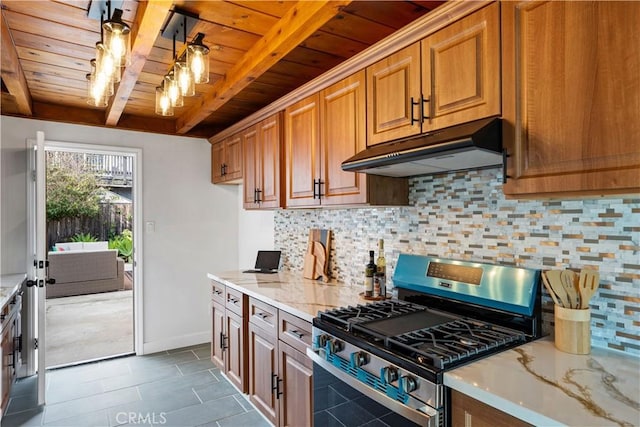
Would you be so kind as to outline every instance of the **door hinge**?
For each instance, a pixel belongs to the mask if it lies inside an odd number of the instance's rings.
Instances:
[[[33,181],[36,181],[37,175],[37,174],[36,170],[32,170],[31,172],[31,176]]]
[[[38,349],[38,338],[34,338],[34,349]]]

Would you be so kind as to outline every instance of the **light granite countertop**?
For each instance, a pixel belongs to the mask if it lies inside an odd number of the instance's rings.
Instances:
[[[10,274],[6,275],[0,275],[0,307],[2,307],[9,302],[9,300],[20,288],[23,282],[26,278],[26,274]]]
[[[551,337],[541,339],[469,364],[446,373],[444,377],[445,385],[536,426],[640,426],[640,358],[600,348],[592,348],[590,355],[575,355],[559,351],[555,347]]]
[[[320,281],[304,279],[301,272],[280,272],[272,274],[250,273],[243,273],[239,271],[230,271],[216,274],[209,273],[207,277],[256,298],[310,322],[321,311],[350,305],[363,304],[368,302],[358,294],[363,291],[361,287],[350,286],[335,282],[324,283]]]

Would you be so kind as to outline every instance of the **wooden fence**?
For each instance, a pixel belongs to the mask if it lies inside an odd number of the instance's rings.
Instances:
[[[88,233],[95,237],[99,241],[107,241],[111,237],[121,234],[123,230],[127,229],[132,230],[132,204],[120,204],[102,203],[100,206],[100,211],[97,216],[90,218],[73,218],[47,221],[47,248],[50,248],[57,243],[70,241],[73,236],[80,233]]]

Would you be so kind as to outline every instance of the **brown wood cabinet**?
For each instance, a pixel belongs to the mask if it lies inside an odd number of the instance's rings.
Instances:
[[[4,414],[7,407],[12,386],[17,376],[17,367],[20,363],[19,359],[19,349],[21,338],[20,314],[21,308],[21,298],[14,294],[0,312],[1,323],[0,336],[0,350],[1,356],[0,371],[1,379],[0,414]]]
[[[249,396],[252,403],[276,426],[312,426],[312,362],[305,353],[311,339],[311,326],[308,322],[254,298],[250,298],[248,327],[249,335]]]
[[[282,120],[281,113],[277,113],[241,133],[242,143],[244,154],[244,186],[243,205],[245,209],[270,209],[282,207],[281,188],[282,184],[281,173],[282,139]]]
[[[381,205],[402,205],[408,203],[408,184],[406,179],[382,177],[364,174],[342,171],[341,163],[358,152],[366,148],[365,73],[361,71],[291,106],[285,111],[286,179],[287,196],[286,207],[376,204]]]
[[[500,8],[499,3],[494,3],[456,22],[368,67],[367,72],[367,144],[373,145],[501,113],[500,94]]]
[[[211,149],[211,175],[212,183],[231,183],[236,184],[241,183],[243,166],[242,165],[242,142],[239,134],[230,137],[218,143],[212,144]]]
[[[485,404],[457,391],[453,390],[452,393],[451,407],[452,427],[525,427],[531,425],[521,420]]]
[[[586,194],[636,193],[640,191],[640,45],[640,3],[633,2],[503,2],[502,33],[504,144],[508,151],[508,179],[503,188],[507,196],[522,197]]]
[[[244,321],[247,309],[247,299],[245,295],[222,284],[212,281],[212,328],[211,351],[211,361],[225,373],[230,382],[243,392],[247,392],[247,358],[245,353],[247,336]],[[224,304],[220,303],[223,298]]]

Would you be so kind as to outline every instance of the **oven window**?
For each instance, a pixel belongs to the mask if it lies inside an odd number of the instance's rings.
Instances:
[[[348,385],[318,365],[314,363],[313,368],[313,381],[314,426],[323,427],[339,427],[366,426],[412,427],[418,425],[396,413],[366,396],[362,393]]]

